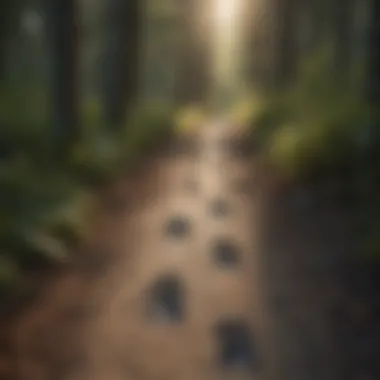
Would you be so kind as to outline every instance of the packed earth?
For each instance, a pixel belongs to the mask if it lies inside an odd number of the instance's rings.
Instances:
[[[342,268],[343,258],[353,243],[348,237],[353,227],[342,210],[333,209],[326,201],[304,189],[286,191],[273,190],[273,183],[254,160],[231,148],[236,132],[227,122],[215,120],[183,141],[159,153],[133,178],[122,180],[106,192],[99,215],[94,219],[93,235],[78,250],[77,261],[54,276],[34,303],[12,320],[6,335],[2,338],[1,379],[38,380],[201,379],[281,379],[336,380],[346,373],[356,379],[375,379],[380,361],[376,355],[380,332],[376,328],[373,304],[362,297],[356,300],[337,271]]]

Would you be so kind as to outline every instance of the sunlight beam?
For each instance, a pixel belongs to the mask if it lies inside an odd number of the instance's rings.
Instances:
[[[232,22],[234,18],[234,15],[236,11],[236,0],[216,0],[216,13],[217,23],[220,28],[227,27],[229,27]]]
[[[238,40],[237,32],[238,12],[241,1],[239,0],[214,0],[214,10],[215,50],[215,67],[216,82],[229,82],[232,80],[231,75],[232,75],[236,65],[236,56],[235,51]]]

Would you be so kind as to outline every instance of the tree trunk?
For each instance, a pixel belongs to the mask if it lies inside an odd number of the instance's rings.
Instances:
[[[273,23],[271,18],[273,15],[273,5],[269,2],[262,0],[255,2],[249,0],[245,0],[244,19],[244,45],[249,52],[247,55],[246,69],[247,75],[251,88],[258,89],[256,88],[264,89],[268,88],[270,84],[270,78],[273,74],[273,57],[271,45],[272,42],[270,36]]]
[[[54,138],[57,142],[59,151],[66,152],[71,146],[74,141],[78,139],[80,133],[79,128],[79,124],[78,61],[78,25],[79,27],[77,5],[75,0],[46,0],[45,4],[46,14],[46,30],[49,41],[49,50],[51,62],[50,66],[51,70],[51,107],[53,122],[54,134]]]
[[[9,11],[8,12],[9,6],[8,2],[7,0],[3,6],[2,5],[2,10],[0,13],[0,84],[4,78],[5,70],[5,63],[6,49],[8,29],[7,26],[7,22],[6,22]]]
[[[320,48],[326,37],[325,34],[325,23],[324,0],[310,0],[311,4],[309,10],[309,21],[311,25],[311,29],[309,46],[308,51],[312,52]]]
[[[341,80],[347,79],[347,70],[349,69],[351,56],[352,38],[353,12],[353,0],[334,0],[332,6],[333,10],[332,15],[332,20],[334,44],[334,64],[336,73]]]
[[[368,70],[367,93],[369,102],[374,106],[378,107],[380,103],[380,56],[379,52],[380,40],[380,0],[371,0],[370,11],[371,18],[370,22],[369,39],[369,61]]]
[[[140,61],[139,57],[141,26],[141,9],[142,5],[140,0],[107,0],[105,4],[105,41],[104,56],[102,77],[103,85],[102,91],[105,122],[112,128],[117,130],[123,126],[127,110],[137,98],[139,87],[139,69]]]
[[[327,38],[327,27],[328,23],[329,25],[328,9],[331,5],[329,1],[334,2],[336,0],[307,0],[300,5],[302,14],[301,16],[301,20],[304,25],[302,30],[299,29],[300,37],[303,41],[301,50],[303,55],[307,55],[311,54],[320,48]]]
[[[207,98],[210,81],[210,52],[211,48],[210,43],[210,30],[204,27],[212,24],[201,17],[210,12],[202,12],[202,0],[184,0],[179,19],[180,21],[179,27],[182,29],[182,34],[183,38],[179,47],[179,71],[178,75],[176,96],[177,104],[181,106],[203,102]]]
[[[2,0],[0,15],[0,83],[5,79],[6,69],[6,64],[8,43],[10,35],[14,32],[15,26],[17,23],[17,19],[20,13],[21,4],[13,2],[12,0]]]
[[[275,87],[280,88],[288,85],[294,80],[297,72],[298,58],[297,34],[298,12],[298,0],[276,0],[275,5],[275,19],[276,25],[275,36],[276,40],[275,45],[275,60],[274,81]]]

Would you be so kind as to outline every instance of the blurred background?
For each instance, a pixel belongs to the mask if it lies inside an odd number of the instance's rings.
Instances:
[[[278,261],[271,256],[277,248],[304,277],[293,277],[295,288],[306,289],[307,277],[314,287],[305,298],[324,300],[312,313],[330,321],[327,347],[334,345],[334,372],[317,372],[323,365],[317,361],[307,374],[315,373],[315,379],[380,379],[380,200],[380,52],[380,0],[1,0],[0,10],[0,378],[13,379],[20,345],[14,344],[19,319],[56,277],[78,260],[77,250],[90,236],[103,194],[117,210],[124,206],[109,193],[112,185],[132,176],[159,152],[199,133],[215,119],[222,120],[231,130],[230,144],[244,155],[244,162],[254,165],[258,174],[250,176],[257,181],[249,195],[265,207],[259,219],[264,226],[260,238],[269,268]],[[304,376],[282,369],[272,376],[277,379]],[[310,307],[299,302],[301,310]],[[317,280],[309,273],[317,271]],[[281,312],[271,311],[283,319]],[[258,199],[256,188],[262,190]]]

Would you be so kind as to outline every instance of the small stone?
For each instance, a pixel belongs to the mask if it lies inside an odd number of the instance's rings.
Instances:
[[[226,239],[218,239],[214,244],[213,248],[213,252],[215,259],[216,263],[220,266],[229,268],[234,267],[239,263],[239,259],[240,249],[236,246],[234,242]]]
[[[167,222],[165,226],[165,230],[166,234],[167,235],[172,237],[181,238],[189,234],[190,230],[190,223],[188,219],[184,217],[178,216],[174,217]]]
[[[260,365],[256,346],[253,340],[250,329],[243,323],[239,321],[228,321],[220,323],[217,327],[217,338],[220,345],[220,363],[222,367],[227,370],[249,370],[258,369]]]
[[[225,216],[229,214],[230,209],[227,202],[225,200],[221,199],[216,199],[211,203],[210,208],[211,214],[216,217],[221,217]]]
[[[180,321],[184,318],[184,307],[183,303],[184,293],[184,288],[180,280],[175,277],[169,276],[158,278],[148,292],[147,296],[148,308],[148,316],[156,322],[165,323]]]

